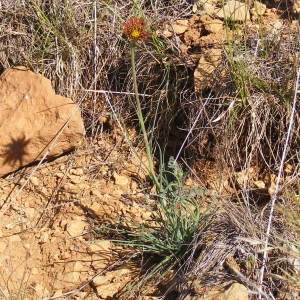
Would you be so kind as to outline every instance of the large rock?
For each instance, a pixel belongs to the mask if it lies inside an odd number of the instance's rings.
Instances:
[[[62,154],[75,148],[81,142],[84,135],[84,127],[80,112],[77,106],[71,99],[56,95],[49,80],[42,76],[32,72],[23,67],[17,67],[19,68],[7,69],[0,77],[0,176],[3,176],[24,166],[41,159],[48,151],[47,158],[54,157]]]

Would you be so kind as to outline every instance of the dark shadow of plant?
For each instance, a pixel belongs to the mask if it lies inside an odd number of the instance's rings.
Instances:
[[[25,135],[24,134],[20,137],[15,139],[16,138],[11,138],[11,142],[6,145],[5,144],[5,149],[3,154],[1,155],[5,158],[3,164],[5,165],[7,164],[12,166],[17,164],[21,166],[24,164],[24,157],[29,154],[26,150],[26,149],[30,141],[30,139],[26,139]]]

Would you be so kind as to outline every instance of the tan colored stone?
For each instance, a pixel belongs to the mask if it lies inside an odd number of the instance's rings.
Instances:
[[[113,176],[116,186],[117,185],[128,187],[130,184],[130,178],[128,176],[120,175],[116,173],[114,173]]]
[[[294,166],[288,163],[285,163],[284,166],[284,171],[287,175],[291,175],[294,171],[295,167],[294,169]]]
[[[99,295],[102,299],[113,298],[114,298],[115,294],[130,280],[129,273],[130,275],[130,270],[128,269],[118,269],[120,270],[111,271],[102,276],[98,276],[92,280],[95,285]]]
[[[72,169],[70,170],[70,174],[77,176],[83,176],[84,174],[84,170],[82,168],[78,168],[76,169]]]
[[[7,174],[42,158],[46,152],[48,157],[55,157],[73,149],[81,142],[84,135],[84,125],[78,108],[71,99],[56,95],[51,85],[50,80],[23,67],[17,67],[5,71],[0,77],[0,130],[1,134],[0,145],[0,177]],[[56,137],[61,132],[58,138]]]
[[[198,0],[197,5],[197,10],[195,11],[199,11],[199,12],[212,15],[213,14],[216,12],[216,6],[218,2],[218,0]]]
[[[223,295],[221,294],[217,300],[247,300],[249,299],[248,292],[247,288],[243,285],[238,283],[233,283],[223,294]]]
[[[208,292],[207,294],[200,296],[191,297],[190,299],[197,300],[249,300],[248,292],[247,288],[243,285],[238,283],[234,283],[226,290],[219,291],[217,290],[213,290]],[[201,284],[198,288],[199,292],[202,294]]]
[[[218,17],[222,19],[230,19],[231,21],[240,22],[246,21],[250,20],[249,6],[246,4],[242,2],[235,0],[230,0],[228,1],[227,1],[223,8],[221,8],[219,12],[217,14]]]
[[[68,175],[68,176],[71,181],[71,183],[76,185],[77,184],[81,183],[84,179],[82,176],[70,175]]]
[[[253,182],[256,187],[260,189],[264,189],[265,187],[265,183],[263,181],[259,180],[257,181],[255,181]]]
[[[172,25],[172,29],[174,30],[175,34],[179,35],[182,34],[188,29],[189,25],[189,21],[187,20],[176,20]]]
[[[223,22],[220,20],[211,18],[211,17],[207,15],[204,15],[200,17],[200,20],[203,25],[205,29],[208,33],[219,33],[223,31]]]
[[[34,176],[31,176],[30,178],[30,182],[35,186],[39,186],[40,184],[40,182],[38,178]]]
[[[213,74],[215,70],[221,62],[221,58],[222,50],[220,49],[209,49],[201,56],[197,67],[194,73],[195,89],[196,91],[200,91],[204,89],[212,87],[212,86],[216,81],[216,79]]]
[[[262,16],[266,12],[266,8],[267,8],[265,4],[264,4],[259,1],[254,1],[253,6],[250,11],[251,14],[253,19],[255,20]]]
[[[89,245],[90,250],[93,252],[109,252],[111,251],[112,243],[110,241],[106,240],[98,240],[91,242]]]
[[[71,193],[75,194],[81,192],[82,190],[83,192],[86,187],[87,186],[83,183],[75,184],[70,182],[66,182],[68,183],[65,183],[62,187],[64,190],[70,193]]]
[[[67,232],[71,235],[69,236],[75,237],[80,236],[83,232],[87,224],[87,223],[80,218],[77,218],[71,221],[67,225]]]
[[[293,12],[296,14],[300,14],[300,0],[293,0],[293,5],[292,9],[293,7]]]

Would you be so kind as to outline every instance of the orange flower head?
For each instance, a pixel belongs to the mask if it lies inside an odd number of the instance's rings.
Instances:
[[[141,40],[143,41],[147,40],[150,35],[150,33],[146,30],[146,26],[143,19],[144,18],[140,18],[131,16],[128,21],[124,23],[124,28],[123,32],[130,40],[137,41]]]

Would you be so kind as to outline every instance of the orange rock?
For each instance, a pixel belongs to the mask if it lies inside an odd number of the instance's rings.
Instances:
[[[54,157],[62,154],[75,148],[83,138],[85,132],[83,122],[78,108],[72,100],[55,94],[50,81],[41,75],[35,73],[23,67],[17,67],[5,71],[0,78],[0,176],[3,176],[24,166],[41,159],[46,152],[48,157]]]

